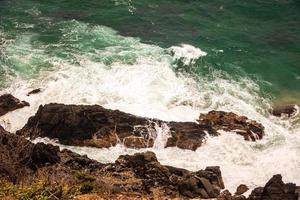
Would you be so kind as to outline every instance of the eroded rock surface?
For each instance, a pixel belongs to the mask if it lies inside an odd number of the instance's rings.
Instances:
[[[200,114],[199,120],[198,121],[200,125],[206,126],[210,126],[213,130],[217,131],[220,130],[236,132],[236,133],[241,135],[244,136],[245,140],[250,140],[254,141],[258,139],[262,139],[262,138],[264,134],[264,129],[263,125],[253,120],[248,119],[246,116],[240,116],[236,114],[231,112],[215,111],[210,111],[209,113],[205,114]]]
[[[95,161],[67,150],[59,151],[58,147],[48,144],[40,143],[34,144],[22,137],[6,132],[1,126],[0,131],[0,174],[5,176],[10,181],[14,183],[30,183],[35,179],[51,181],[61,181],[72,182],[73,178],[70,170],[91,170],[100,168],[104,165]]]
[[[69,145],[90,146],[102,148],[107,148],[115,145],[120,142],[126,146],[132,148],[139,148],[152,147],[157,136],[158,129],[163,130],[162,132],[168,132],[163,134],[168,134],[165,147],[172,147],[176,146],[183,149],[195,150],[202,145],[205,140],[207,134],[214,136],[219,135],[218,129],[230,131],[234,131],[244,136],[247,140],[262,139],[264,132],[264,127],[260,124],[243,116],[239,116],[232,113],[227,113],[219,111],[214,111],[207,114],[201,114],[199,123],[189,122],[168,122],[156,119],[145,118],[136,116],[116,110],[106,109],[100,106],[96,105],[91,106],[87,105],[74,105],[52,104],[48,104],[40,107],[35,116],[31,117],[28,122],[17,134],[32,138],[41,137],[46,137],[59,140],[63,144]]]
[[[279,173],[278,175],[274,175],[266,184],[264,187],[259,187],[254,189],[250,195],[248,199],[249,200],[298,200],[298,195],[296,192],[296,185],[292,183],[286,183],[286,184],[282,181],[282,177]]]
[[[25,101],[21,101],[10,94],[5,94],[0,96],[0,116],[4,115],[9,112],[22,108],[26,106],[29,106],[29,103]]]
[[[120,156],[115,163],[109,164],[102,164],[90,159],[67,150],[60,151],[59,148],[49,144],[40,143],[34,144],[22,137],[7,132],[1,128],[0,131],[0,172],[1,176],[14,183],[29,184],[36,180],[42,180],[50,183],[74,185],[82,184],[87,182],[89,184],[80,185],[80,191],[92,193],[118,194],[135,193],[143,195],[160,195],[165,197],[196,198],[213,198],[218,196],[224,187],[221,174],[219,167],[208,167],[204,170],[193,172],[186,170],[168,166],[164,166],[159,163],[154,153],[149,152]]]

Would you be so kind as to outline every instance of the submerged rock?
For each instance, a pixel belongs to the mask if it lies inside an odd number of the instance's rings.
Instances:
[[[165,142],[162,147],[172,147],[176,146],[183,149],[195,150],[202,145],[205,140],[207,134],[214,136],[219,135],[218,130],[221,129],[229,131],[235,131],[239,134],[241,134],[247,139],[251,138],[253,140],[263,138],[264,129],[262,125],[243,116],[239,116],[232,113],[227,113],[219,111],[214,111],[207,114],[201,114],[199,123],[189,122],[168,122],[160,120],[135,116],[118,110],[110,110],[97,105],[74,105],[52,104],[48,104],[44,106],[40,106],[35,116],[31,117],[23,128],[16,133],[33,139],[39,137],[46,137],[59,140],[63,144],[69,145],[90,146],[102,148],[106,148],[114,146],[118,143],[122,143],[126,146],[132,148],[141,148],[152,147],[157,134],[164,134]]]
[[[283,106],[278,106],[274,107],[272,111],[270,112],[275,116],[279,117],[283,116],[287,116],[290,117],[295,115],[296,114],[298,110],[298,106],[296,105],[285,105]]]
[[[25,101],[21,101],[10,94],[5,94],[0,96],[0,116],[4,115],[9,112],[14,111],[14,110],[22,108],[26,106],[29,106],[29,103]]]
[[[279,173],[278,175],[274,175],[266,184],[264,187],[259,187],[254,189],[248,198],[248,200],[298,200],[298,195],[296,192],[296,185],[292,183],[288,183],[286,184],[282,181],[282,177]]]
[[[33,94],[36,94],[41,92],[41,88],[36,88],[38,89],[35,89],[27,93],[27,96],[29,96]]]
[[[49,144],[38,143],[34,144],[22,137],[7,132],[0,126],[0,155],[1,159],[0,166],[0,173],[2,177],[16,184],[30,184],[35,181],[45,181],[51,184],[71,185],[71,190],[76,186],[81,193],[120,194],[139,194],[139,196],[148,195],[153,196],[157,195],[168,199],[168,197],[191,198],[215,198],[220,194],[220,190],[224,188],[224,185],[219,167],[208,167],[204,170],[193,172],[183,169],[161,165],[158,161],[154,153],[150,152],[141,153],[137,153],[133,155],[124,155],[119,157],[115,163],[107,164],[102,164],[90,159],[67,150],[60,151],[59,148]]]
[[[200,125],[206,126],[210,126],[213,130],[217,132],[218,130],[231,131],[241,135],[244,136],[245,140],[250,140],[254,141],[258,139],[262,139],[262,138],[264,134],[264,129],[263,125],[253,120],[248,119],[246,116],[240,116],[235,114],[231,112],[215,111],[210,111],[209,113],[205,114],[201,114],[198,121]]]

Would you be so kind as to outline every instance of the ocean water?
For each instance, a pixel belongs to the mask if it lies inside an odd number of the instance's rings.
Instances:
[[[106,0],[93,0],[85,2],[75,0],[41,1],[29,0],[0,0],[0,94],[8,92],[23,100],[29,101],[31,106],[10,113],[0,118],[0,124],[13,133],[22,127],[30,116],[34,115],[39,105],[53,102],[69,104],[96,104],[142,116],[178,121],[195,121],[201,112],[216,110],[230,111],[247,116],[263,124],[266,129],[266,135],[263,140],[256,142],[246,142],[238,135],[226,133],[219,137],[208,137],[206,143],[195,152],[173,148],[163,148],[168,135],[168,126],[157,127],[157,136],[154,148],[147,149],[155,152],[161,163],[193,170],[201,169],[209,165],[220,165],[226,187],[233,191],[241,182],[252,187],[264,184],[274,174],[281,173],[285,180],[300,184],[300,119],[299,114],[289,119],[272,117],[268,110],[275,104],[300,103],[300,5],[297,0],[267,1],[210,1]],[[112,162],[120,155],[145,150],[132,150],[120,145],[107,149],[102,149],[62,146],[103,162]],[[43,92],[30,96],[25,96],[30,90],[40,88]],[[55,143],[44,138],[36,141]]]

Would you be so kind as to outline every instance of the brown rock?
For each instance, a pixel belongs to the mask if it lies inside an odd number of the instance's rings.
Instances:
[[[244,121],[248,118],[238,116],[232,113],[231,121],[225,120],[219,120],[217,125],[211,121],[209,117],[198,124],[193,122],[168,122],[155,119],[145,118],[136,116],[116,110],[105,109],[101,106],[50,104],[40,107],[36,115],[30,118],[27,123],[17,134],[34,139],[37,137],[46,137],[59,140],[63,144],[69,145],[90,146],[102,148],[107,148],[123,142],[127,147],[134,148],[139,148],[152,147],[156,136],[152,133],[156,133],[155,127],[167,125],[170,136],[166,143],[166,147],[172,147],[176,146],[183,149],[195,150],[202,145],[205,140],[207,134],[215,136],[219,135],[216,128],[221,127],[234,128],[239,127],[239,131],[249,131],[244,134],[245,138],[257,138],[256,135],[260,133],[260,139],[263,133],[263,127],[259,124],[253,121]],[[240,120],[240,122],[236,122],[233,120]]]
[[[262,139],[262,138],[264,134],[264,127],[259,123],[253,120],[248,119],[246,116],[239,116],[231,112],[215,111],[210,111],[209,113],[205,114],[201,114],[198,121],[200,125],[206,126],[210,126],[216,133],[218,130],[231,131],[235,132],[240,135],[244,136],[245,140],[250,140],[254,141],[258,139]]]
[[[165,166],[161,165],[157,160],[154,153],[150,152],[144,153],[138,153],[132,156],[127,155],[119,157],[116,162],[112,169],[116,171],[121,171],[127,174],[134,173],[136,178],[144,180],[139,185],[140,190],[146,191],[148,193],[152,193],[154,188],[160,188],[161,194],[169,194],[174,197],[179,190],[180,195],[186,196],[190,198],[202,197],[205,198],[209,197],[211,198],[219,196],[219,191],[214,190],[215,187],[221,187],[217,183],[213,182],[213,179],[205,178],[210,176],[208,175],[204,177],[206,173],[210,174],[214,172],[210,171],[204,170],[201,170],[201,174],[196,172],[192,173],[186,170],[173,167]],[[214,173],[214,176],[219,176],[219,175]],[[204,187],[203,181],[206,185]],[[221,179],[223,177],[218,177]]]
[[[248,198],[248,200],[298,200],[298,195],[296,192],[296,185],[291,183],[286,183],[288,184],[283,183],[282,178],[282,177],[279,173],[278,175],[274,175],[266,184],[263,188],[261,187],[256,188],[253,190]]]
[[[299,106],[293,105],[284,105],[282,106],[278,106],[274,107],[272,111],[270,112],[275,116],[279,117],[283,116],[287,116],[290,117],[296,114],[298,109],[296,108]]]
[[[10,94],[5,94],[0,96],[0,116],[4,115],[9,112],[14,111],[14,110],[22,108],[26,106],[29,106],[29,103],[25,101],[21,101]]]
[[[230,190],[224,190],[217,198],[217,200],[232,200],[232,194],[228,191]]]
[[[153,146],[153,140],[145,141],[145,138],[144,137],[130,136],[128,137],[126,137],[123,139],[123,143],[126,147],[131,148],[147,148],[149,146]]]
[[[0,174],[3,174],[10,181],[16,183],[31,183],[34,179],[58,182],[73,182],[72,170],[92,170],[96,168],[100,168],[104,165],[102,164],[67,150],[59,151],[59,148],[49,144],[40,143],[34,144],[22,137],[6,132],[1,126],[0,131],[0,156],[1,160],[0,165]]]
[[[109,195],[108,199],[114,199],[120,194],[127,196],[133,194],[138,194],[132,196],[139,197],[148,196],[155,199],[160,198],[164,199],[193,197],[198,198],[211,198],[219,195],[219,190],[214,189],[223,187],[218,183],[222,178],[218,167],[208,167],[207,169],[196,172],[192,172],[183,169],[161,165],[157,160],[155,154],[151,152],[139,153],[132,155],[125,155],[121,156],[113,163],[104,165],[95,161],[67,150],[60,151],[59,148],[49,144],[38,143],[34,144],[24,138],[7,132],[0,126],[0,174],[5,175],[5,179],[15,183],[29,184],[36,180],[42,180],[51,184],[55,184],[80,186],[79,191]],[[84,199],[99,197],[95,195],[78,196],[78,198]]]
[[[236,195],[241,195],[248,191],[249,189],[246,185],[242,184],[238,186],[236,191],[235,194]]]
[[[246,197],[242,195],[235,195],[231,196],[233,195],[227,190],[224,190],[217,198],[217,200],[246,200]]]

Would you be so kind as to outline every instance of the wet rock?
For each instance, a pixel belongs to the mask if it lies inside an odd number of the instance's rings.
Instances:
[[[286,105],[282,106],[278,106],[274,107],[272,111],[271,112],[273,115],[279,117],[286,116],[290,117],[295,115],[296,114],[298,110],[298,106],[296,105]]]
[[[29,103],[25,101],[21,101],[10,94],[5,94],[0,96],[0,116],[4,115],[9,112],[14,111],[14,110],[22,108],[26,106],[29,106]]]
[[[262,139],[262,138],[264,134],[264,127],[259,123],[253,120],[248,119],[246,116],[240,116],[235,114],[231,112],[217,111],[210,111],[209,113],[205,114],[201,114],[198,121],[200,125],[206,126],[210,126],[213,130],[213,131],[217,132],[218,130],[231,131],[241,135],[244,136],[245,140],[250,140],[254,141],[258,139]]]
[[[218,134],[212,130],[210,126],[200,126],[199,124],[191,122],[170,122],[166,124],[169,126],[170,130],[170,134],[171,136],[167,141],[166,147],[172,147],[177,146],[178,148],[185,149],[189,149],[194,151],[204,143],[206,138],[206,135],[209,134],[213,136],[217,136]]]
[[[42,137],[57,138],[61,143],[69,145],[88,145],[100,148],[114,146],[125,138],[131,136],[141,136],[148,137],[146,128],[142,129],[136,130],[136,126],[140,126],[145,127],[150,126],[148,119],[138,117],[115,110],[106,109],[100,106],[84,106],[56,104],[50,104],[43,106],[41,106],[35,116],[30,118],[24,128],[16,133],[30,138]]]
[[[151,194],[155,188],[159,188],[159,190],[162,194],[166,193],[173,194],[177,194],[179,190],[180,195],[186,196],[190,198],[202,197],[203,198],[215,198],[220,194],[220,190],[223,186],[219,184],[219,182],[214,180],[222,180],[222,177],[219,171],[218,167],[211,167],[215,170],[210,170],[210,168],[196,172],[190,172],[186,170],[168,166],[164,166],[159,163],[154,153],[150,152],[143,153],[137,153],[132,156],[128,155],[122,156],[119,157],[114,165],[110,170],[114,168],[114,171],[121,172],[127,174],[133,174],[138,179],[142,180],[139,190],[146,191]],[[218,173],[213,172],[218,170]]]
[[[246,197],[242,195],[232,195],[228,190],[224,190],[217,198],[217,200],[246,200]]]
[[[68,150],[64,150],[60,151],[59,148],[49,144],[38,143],[34,144],[20,136],[6,132],[1,126],[0,128],[0,174],[5,176],[6,179],[16,184],[21,183],[26,185],[38,180],[46,181],[51,184],[74,185],[83,193],[120,194],[136,194],[141,197],[145,195],[155,199],[157,195],[161,198],[168,199],[178,197],[181,199],[188,198],[210,198],[217,197],[224,186],[219,183],[223,183],[221,173],[218,167],[208,167],[204,170],[193,172],[183,169],[161,165],[158,161],[154,153],[150,152],[141,153],[137,153],[133,155],[124,155],[119,157],[115,163],[103,164],[90,159],[86,156],[81,156]],[[113,199],[113,197],[108,197],[108,199]]]
[[[248,191],[250,189],[244,184],[242,184],[238,186],[237,189],[235,193],[235,195],[241,195]]]
[[[35,89],[27,93],[27,96],[29,96],[33,94],[36,94],[41,92],[41,88],[36,88],[38,89]]]
[[[147,148],[149,146],[153,146],[153,141],[152,143],[153,139],[150,144],[148,141],[146,141],[144,137],[130,136],[129,137],[125,137],[123,141],[123,143],[126,147],[131,148]]]
[[[266,184],[263,188],[261,187],[256,188],[253,190],[248,198],[248,200],[298,200],[298,195],[296,192],[296,185],[292,183],[288,183],[286,184],[282,181],[282,177],[279,173],[278,175],[274,175]]]
[[[165,146],[170,147],[176,146],[183,149],[195,150],[202,145],[205,140],[207,134],[214,136],[220,135],[217,131],[219,127],[227,127],[226,131],[235,128],[239,128],[238,133],[243,132],[244,138],[261,138],[263,134],[263,127],[254,121],[249,120],[245,117],[238,116],[232,113],[229,122],[229,116],[221,119],[221,115],[219,111],[218,118],[212,122],[209,116],[212,114],[207,114],[207,120],[201,120],[200,124],[192,122],[168,122],[156,119],[145,118],[136,116],[116,110],[106,109],[100,106],[96,105],[91,106],[87,105],[74,105],[52,104],[48,104],[40,107],[35,116],[31,117],[23,128],[16,133],[20,135],[34,139],[37,137],[46,137],[59,140],[62,144],[70,145],[89,146],[101,148],[108,148],[122,142],[126,146],[132,148],[141,148],[152,147],[157,136],[157,126],[161,129],[167,129],[168,135]]]

